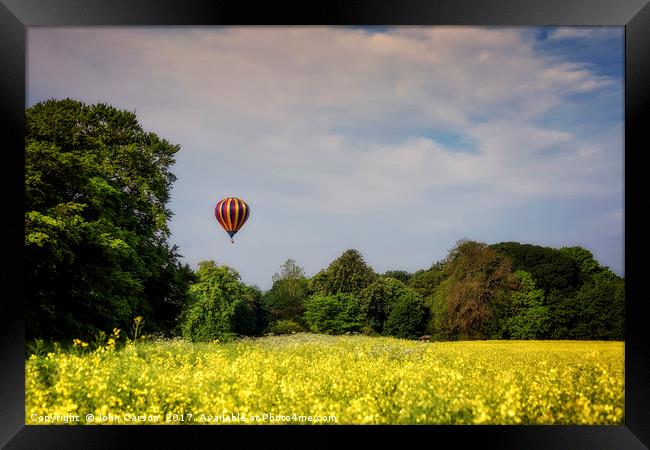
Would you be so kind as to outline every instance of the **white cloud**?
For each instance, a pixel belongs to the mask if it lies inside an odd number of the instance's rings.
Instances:
[[[598,40],[616,38],[620,37],[622,34],[622,27],[616,27],[605,26],[601,27],[558,27],[549,34],[548,39],[554,41],[558,41],[568,39],[583,39]]]
[[[587,64],[567,63],[560,63],[543,70],[541,74],[541,78],[564,86],[570,92],[589,92],[612,84],[612,80],[605,76],[596,76],[590,71]]]
[[[622,129],[616,127],[602,131],[609,137],[583,135],[541,123],[540,119],[554,108],[561,108],[577,94],[600,94],[613,86],[613,80],[595,73],[590,65],[544,58],[535,52],[534,45],[518,28],[438,27],[398,27],[383,33],[328,27],[150,28],[37,28],[28,28],[28,83],[32,100],[43,95],[78,98],[87,102],[103,101],[135,111],[145,127],[181,146],[174,197],[185,214],[176,218],[178,238],[189,242],[196,234],[197,204],[229,188],[264,203],[302,210],[307,214],[350,214],[389,214],[397,205],[419,213],[403,224],[405,230],[461,230],[473,224],[497,222],[500,212],[544,198],[580,197],[600,198],[622,190],[622,155]],[[600,38],[613,29],[558,29],[549,36],[552,41],[569,38]],[[455,140],[470,142],[470,151],[458,150]]]

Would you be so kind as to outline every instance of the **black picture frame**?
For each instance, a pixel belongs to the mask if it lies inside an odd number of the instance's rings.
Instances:
[[[5,257],[2,273],[3,285],[1,343],[3,369],[0,373],[0,443],[7,449],[30,448],[126,448],[144,445],[157,448],[196,445],[197,437],[209,439],[212,447],[231,443],[244,446],[249,438],[261,438],[266,446],[273,438],[302,445],[332,444],[352,431],[363,433],[364,442],[383,440],[387,431],[405,443],[438,446],[450,441],[455,446],[467,444],[498,448],[634,449],[650,447],[650,327],[644,324],[648,317],[643,288],[646,273],[642,263],[648,256],[647,233],[641,210],[649,203],[643,196],[644,152],[650,150],[647,140],[650,135],[650,0],[543,0],[529,1],[505,0],[333,0],[318,3],[304,2],[296,4],[269,2],[252,5],[245,2],[191,0],[0,0],[0,106],[3,152],[8,164],[2,175],[4,197],[3,220]],[[24,226],[21,216],[24,181],[24,135],[26,26],[175,25],[452,25],[525,26],[554,25],[580,26],[615,25],[625,27],[625,228],[626,326],[625,360],[626,380],[625,426],[403,426],[355,427],[270,426],[225,427],[104,426],[100,427],[26,426],[24,411],[24,327],[22,297],[22,261]]]

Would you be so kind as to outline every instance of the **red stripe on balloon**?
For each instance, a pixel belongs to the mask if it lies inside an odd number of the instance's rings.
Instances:
[[[222,227],[224,227],[224,224],[222,215],[222,211],[221,211],[223,200],[222,200],[218,202],[216,209],[217,220]]]

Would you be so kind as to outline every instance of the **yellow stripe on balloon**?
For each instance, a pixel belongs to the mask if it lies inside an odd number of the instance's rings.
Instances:
[[[238,228],[238,229],[242,227],[246,218],[247,204],[243,201],[241,201],[241,206],[242,210],[241,217],[241,223]]]
[[[234,215],[234,222],[233,231],[237,231],[239,227],[239,208],[240,200],[235,198],[233,201],[235,214]]]
[[[221,220],[222,226],[226,227],[226,223],[224,214],[226,201],[224,200],[221,201],[219,208],[219,212]]]
[[[226,227],[227,231],[232,231],[232,225],[230,219],[231,198],[226,199],[226,205],[225,209]]]

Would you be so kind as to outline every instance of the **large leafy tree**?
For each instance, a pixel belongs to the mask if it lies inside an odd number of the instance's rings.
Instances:
[[[566,247],[557,249],[513,242],[505,242],[490,246],[498,252],[509,256],[513,262],[513,267],[530,273],[536,286],[544,291],[544,307],[532,308],[527,320],[540,319],[547,337],[554,339],[588,339],[595,338],[610,339],[623,337],[624,293],[624,281],[611,272],[608,268],[601,266],[590,251],[580,246]],[[548,311],[549,321],[542,320]]]
[[[588,276],[594,275],[603,269],[590,251],[580,246],[574,246],[572,247],[561,247],[560,252],[572,258],[577,264],[580,272]]]
[[[412,274],[406,271],[402,270],[388,270],[381,276],[386,277],[393,278],[400,281],[406,285],[412,276]]]
[[[560,252],[574,260],[579,269],[579,289],[568,298],[556,303],[552,297],[548,303],[553,307],[554,315],[553,319],[554,327],[553,333],[554,337],[585,339],[624,339],[624,280],[616,275],[608,268],[600,265],[589,250],[579,246],[561,248]]]
[[[482,339],[489,336],[489,321],[495,317],[495,310],[501,309],[503,304],[507,302],[507,293],[512,290],[516,282],[511,270],[511,263],[508,258],[497,253],[486,244],[462,239],[450,252],[444,264],[448,277],[437,288],[431,300],[432,320],[430,328],[434,336],[446,339]]]
[[[255,300],[259,298],[256,294],[257,289],[252,289],[241,282],[238,272],[227,266],[219,266],[212,260],[199,263],[195,282],[191,285],[189,290],[190,298],[181,315],[181,327],[183,336],[189,340],[198,341],[204,341],[216,339],[225,340],[231,339],[238,335],[247,335],[254,334],[256,329],[256,307]]]
[[[315,294],[306,301],[305,319],[311,331],[319,333],[338,334],[360,331],[363,325],[364,317],[358,300],[350,294],[340,293],[329,295]]]
[[[603,270],[593,275],[588,281],[586,281],[576,295],[575,300],[577,311],[576,325],[572,332],[572,338],[581,339],[591,339],[620,340],[624,339],[625,292],[624,285],[624,280],[608,270]]]
[[[560,252],[574,260],[578,267],[579,273],[579,285],[581,286],[590,280],[596,274],[609,270],[607,267],[601,266],[590,251],[580,246],[574,246],[572,247],[561,247]]]
[[[358,295],[362,311],[365,317],[366,324],[369,330],[381,334],[384,330],[385,323],[393,307],[400,296],[411,290],[405,286],[402,282],[390,277],[383,276],[378,278],[371,284],[361,291]]]
[[[436,262],[429,269],[416,271],[407,282],[408,286],[415,290],[422,298],[426,298],[430,297],[434,294],[436,289],[448,275],[445,269],[443,262]]]
[[[390,310],[384,326],[384,334],[395,336],[401,338],[415,338],[420,334],[425,324],[424,322],[426,317],[424,304],[420,296],[408,288],[398,296]]]
[[[186,287],[193,274],[188,267],[178,264],[176,248],[168,245],[169,229],[167,223],[172,214],[166,207],[175,177],[170,170],[179,147],[142,128],[133,112],[119,110],[106,104],[89,105],[67,99],[42,102],[26,109],[25,171],[25,228],[27,315],[27,336],[57,338],[87,336],[97,331],[126,326],[135,315],[143,315],[149,329],[167,330],[172,326],[186,294]]]
[[[544,304],[544,294],[542,290],[536,288],[532,276],[527,272],[518,270],[515,274],[519,284],[518,288],[511,293],[509,309],[510,316],[507,321],[507,328],[508,336],[512,339],[540,339],[547,338],[551,328],[551,319],[549,307]]]
[[[301,321],[301,318],[304,311],[304,303],[308,294],[307,279],[302,268],[292,259],[289,259],[282,265],[279,273],[274,274],[272,288],[263,295],[263,305],[265,309],[270,315],[270,319],[274,321],[283,320]]]
[[[503,242],[489,246],[495,251],[510,258],[514,270],[522,270],[531,274],[536,286],[547,294],[554,290],[564,294],[571,294],[580,286],[580,268],[569,252],[559,250],[552,248],[529,244],[523,244],[515,242]]]
[[[264,307],[262,302],[263,298],[262,292],[258,286],[254,285],[252,286],[246,286],[248,292],[243,296],[249,306],[249,310],[253,314],[245,316],[246,326],[237,326],[236,328],[241,330],[244,335],[261,335],[264,331],[268,324],[269,319],[267,310]]]
[[[375,280],[377,275],[369,265],[367,265],[359,251],[354,249],[350,249],[345,251],[342,255],[331,263],[326,269],[321,271],[310,280],[310,289],[318,294],[331,295],[341,293],[347,293],[356,295]]]

